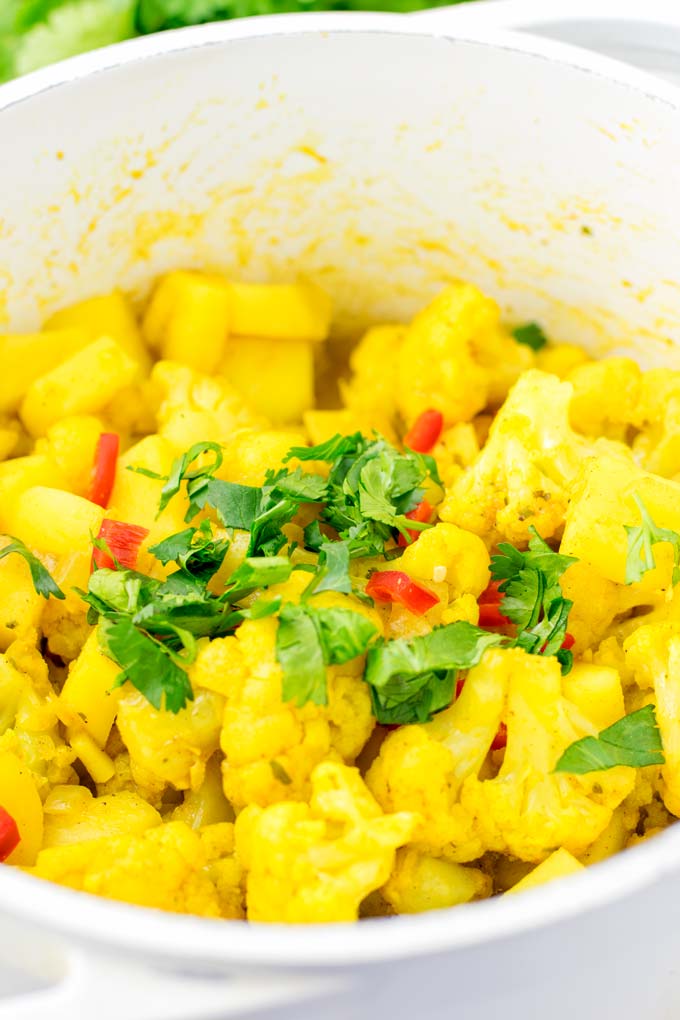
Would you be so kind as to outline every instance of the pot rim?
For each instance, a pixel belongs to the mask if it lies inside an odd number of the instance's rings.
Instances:
[[[655,838],[575,875],[514,897],[500,897],[436,912],[385,919],[367,919],[356,925],[258,925],[172,914],[110,901],[55,885],[9,867],[0,867],[0,901],[3,911],[83,942],[106,945],[168,959],[259,967],[345,967],[460,949],[497,940],[568,919],[644,891],[674,871],[680,858],[680,829],[675,825]],[[70,59],[0,86],[0,113],[41,94],[129,64],[254,38],[315,33],[365,33],[436,37],[447,43],[508,49],[622,85],[680,111],[680,89],[612,59],[546,39],[506,32],[457,31],[454,14],[449,27],[400,15],[351,12],[273,15],[192,27],[134,39]]]

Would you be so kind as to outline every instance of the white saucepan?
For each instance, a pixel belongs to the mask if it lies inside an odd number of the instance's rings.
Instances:
[[[590,4],[503,3],[408,18],[388,15],[283,16],[208,26],[132,41],[31,75],[0,89],[0,329],[29,330],[60,304],[120,286],[141,299],[152,277],[171,266],[209,267],[249,280],[312,277],[332,292],[343,331],[379,319],[407,316],[451,276],[468,277],[496,296],[510,321],[538,319],[555,339],[577,341],[592,350],[630,352],[646,364],[680,364],[680,91],[636,69],[547,39],[561,23],[604,25],[658,49],[680,36],[680,11],[675,3],[634,5]],[[282,1017],[502,1020],[597,1018],[678,1018],[680,1011],[680,827],[584,873],[534,892],[420,916],[325,927],[252,926],[161,914],[88,897],[0,867],[1,962],[23,962],[50,987],[0,1007],[10,1020],[198,1018],[243,1015],[249,1011]],[[513,21],[541,31],[544,39],[501,31]]]

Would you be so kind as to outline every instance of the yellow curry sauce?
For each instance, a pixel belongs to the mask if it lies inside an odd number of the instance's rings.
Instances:
[[[577,346],[548,344],[538,327],[504,328],[495,302],[467,283],[451,285],[409,323],[374,326],[354,347],[339,410],[315,405],[315,379],[332,318],[329,298],[314,285],[239,285],[212,274],[173,272],[158,280],[140,322],[121,293],[90,299],[56,313],[39,333],[0,339],[0,858],[41,878],[130,903],[211,917],[290,922],[328,922],[449,907],[567,875],[650,836],[680,816],[680,605],[675,586],[680,577],[680,371],[644,371],[625,357],[591,361]]]

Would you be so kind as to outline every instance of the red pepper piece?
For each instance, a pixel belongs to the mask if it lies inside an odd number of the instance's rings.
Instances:
[[[429,409],[420,414],[403,439],[404,446],[416,452],[429,453],[438,441],[443,429],[443,415],[439,410]]]
[[[505,723],[501,721],[496,735],[491,745],[491,750],[499,750],[506,747],[507,743],[507,727]]]
[[[456,680],[455,697],[455,701],[459,698],[461,694],[465,684],[465,678],[460,678]]]
[[[499,590],[499,584],[502,582],[492,581],[484,592],[480,595],[478,600],[479,610],[479,626],[483,628],[491,628],[507,626],[511,624],[511,620],[501,613],[499,606],[503,598],[503,594]]]
[[[90,483],[87,494],[89,500],[104,508],[108,506],[114,484],[120,445],[120,436],[115,433],[101,433],[97,445]]]
[[[427,500],[423,500],[412,510],[405,515],[408,519],[420,522],[429,522],[433,515],[433,508]],[[401,532],[398,536],[397,541],[400,547],[405,547],[415,541],[421,533],[419,530],[408,530],[408,540]]]
[[[399,571],[376,571],[369,580],[365,590],[367,595],[380,602],[395,602],[403,605],[416,615],[422,615],[439,602],[439,598],[427,589],[415,583],[406,573]]]
[[[18,827],[14,819],[4,808],[0,807],[0,862],[5,861],[17,846],[20,842],[21,838]]]
[[[567,632],[561,647],[562,649],[569,650],[574,646],[575,642],[574,636]]]
[[[127,523],[105,518],[102,522],[99,533],[97,537],[106,543],[108,551],[95,547],[93,554],[93,564],[100,568],[116,569],[116,560],[122,568],[135,569],[140,546],[149,533],[148,529]]]

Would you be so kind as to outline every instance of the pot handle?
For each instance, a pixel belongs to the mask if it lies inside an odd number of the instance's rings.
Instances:
[[[676,0],[645,0],[644,5],[637,0],[558,0],[549,4],[544,0],[483,0],[485,1],[447,7],[440,7],[416,12],[409,16],[442,26],[449,25],[477,31],[519,31],[530,32],[535,29],[576,22],[618,22],[624,26],[628,23],[656,26],[662,31],[665,26],[680,27],[680,3]]]
[[[347,990],[348,981],[330,977],[255,974],[247,976],[214,975],[189,971],[173,971],[137,963],[129,957],[104,956],[63,944],[46,943],[41,933],[17,928],[16,939],[12,933],[11,956],[16,967],[31,968],[31,985],[42,983],[42,989],[0,998],[0,1020],[75,1020],[92,1017],[103,1020],[176,1020],[224,1020],[252,1015],[313,1020],[336,997]],[[10,961],[3,922],[3,944],[0,962]]]

